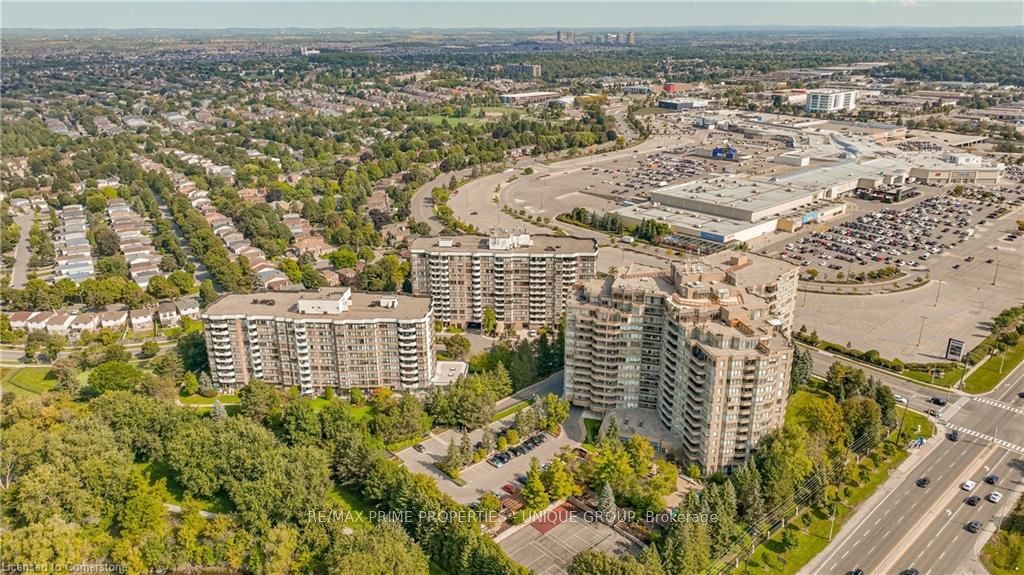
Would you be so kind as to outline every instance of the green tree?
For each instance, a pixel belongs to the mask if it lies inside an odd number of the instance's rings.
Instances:
[[[269,384],[260,380],[251,380],[248,384],[239,390],[238,394],[240,405],[240,411],[243,416],[263,425],[269,425],[272,420],[278,413],[280,409],[280,396],[275,388]]]
[[[129,364],[119,361],[111,361],[102,364],[95,368],[89,375],[88,384],[96,394],[116,390],[130,390],[141,384],[145,377],[145,372]]]
[[[617,520],[618,514],[618,510],[615,499],[615,494],[611,484],[606,482],[602,486],[598,501],[597,509],[600,520],[608,524],[614,524]]]
[[[154,341],[150,340],[145,342],[141,347],[140,352],[140,356],[144,359],[149,359],[155,357],[159,353],[160,347],[158,343]]]
[[[481,327],[484,333],[491,336],[495,335],[497,327],[497,321],[495,312],[492,307],[489,306],[484,309]]]
[[[556,500],[560,500],[572,495],[578,494],[578,488],[573,478],[566,469],[564,464],[561,459],[555,458],[550,463],[549,468],[542,473],[542,480],[546,490],[552,499]]]
[[[535,511],[545,508],[551,501],[550,497],[541,478],[541,473],[538,460],[533,458],[530,464],[530,468],[526,475],[526,481],[522,491],[522,496],[527,509]]]

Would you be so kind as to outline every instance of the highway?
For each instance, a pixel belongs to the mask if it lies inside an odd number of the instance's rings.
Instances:
[[[969,396],[951,391],[950,403],[938,413],[939,433],[917,454],[906,461],[854,515],[825,550],[800,572],[825,575],[861,569],[868,574],[895,574],[912,567],[924,575],[943,575],[965,573],[986,573],[977,558],[982,545],[995,531],[1024,489],[1024,400],[1016,397],[1024,388],[1024,366],[1019,366],[998,388],[986,396]],[[874,370],[867,370],[869,374],[885,381],[898,394],[908,398],[910,408],[920,411],[936,407],[927,402],[930,397],[944,394]],[[814,355],[814,373],[823,375],[835,357],[817,351]],[[979,484],[971,493],[983,498],[974,508],[963,502],[970,495],[959,487],[967,479]],[[965,530],[966,523],[974,520],[982,522],[982,532],[975,534]],[[998,505],[984,499],[991,491],[1000,491],[1004,497]],[[1000,476],[997,485],[988,485],[982,480],[989,474]],[[948,439],[945,432],[959,430],[960,440],[955,442]],[[923,476],[931,480],[924,489],[916,484]]]

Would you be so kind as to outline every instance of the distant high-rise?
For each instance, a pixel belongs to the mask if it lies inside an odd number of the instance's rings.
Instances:
[[[727,251],[695,261],[677,264],[668,270],[633,264],[616,275],[587,283],[567,306],[565,349],[565,395],[573,404],[600,413],[621,409],[646,409],[666,429],[683,455],[711,473],[744,463],[762,436],[783,424],[793,350],[789,341],[799,268],[777,260],[749,254]]]
[[[502,73],[507,77],[516,78],[516,77],[539,78],[541,75],[541,66],[538,64],[532,64],[521,63],[517,64],[509,64],[502,67]]]
[[[563,31],[561,30],[556,33],[556,42],[561,43],[566,43],[570,44],[575,43],[575,36],[573,31],[569,30]]]
[[[627,45],[634,46],[636,45],[636,37],[635,32],[631,31],[627,33],[626,37],[626,41]]]

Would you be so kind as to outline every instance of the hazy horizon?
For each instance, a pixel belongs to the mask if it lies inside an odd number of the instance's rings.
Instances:
[[[1,27],[5,30],[246,30],[285,30],[377,29],[388,30],[541,29],[597,29],[778,28],[1021,28],[1024,21],[1024,4],[1017,2],[906,1],[902,2],[779,2],[758,0],[705,2],[530,2],[437,2],[421,1],[383,2],[280,2],[223,1],[211,2],[97,2],[83,0],[67,2],[3,2]]]

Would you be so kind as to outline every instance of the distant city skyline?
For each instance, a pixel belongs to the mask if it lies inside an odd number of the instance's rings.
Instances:
[[[99,2],[81,0],[58,2],[4,2],[2,6],[2,29],[203,29],[323,29],[340,28],[363,29],[519,29],[590,28],[623,29],[746,26],[769,27],[991,27],[1021,26],[1024,21],[1024,5],[1019,2],[898,1],[846,2],[796,0],[787,2],[760,0],[705,2],[628,1],[612,2],[567,1],[544,3],[537,1],[503,2],[454,1],[450,2],[413,1],[393,2],[262,2],[240,1],[197,2]]]

